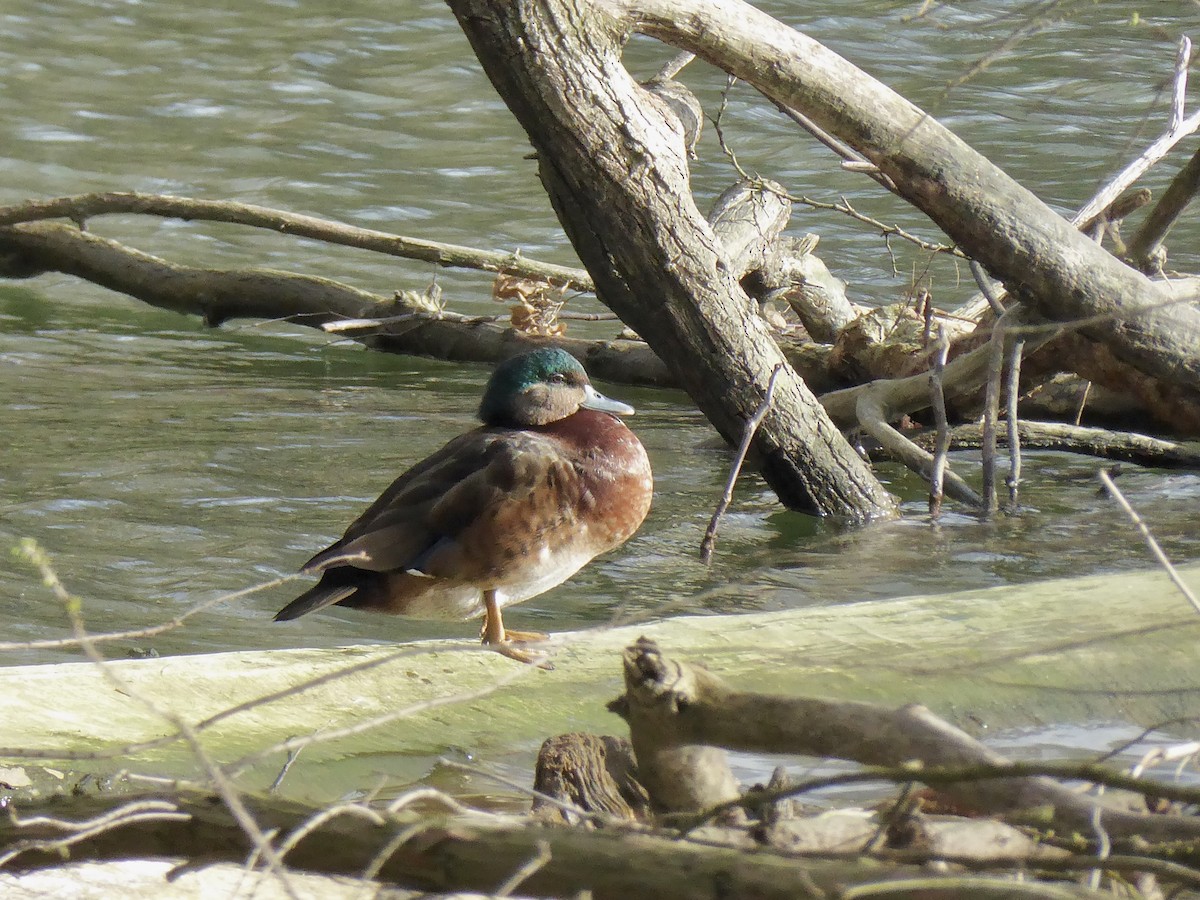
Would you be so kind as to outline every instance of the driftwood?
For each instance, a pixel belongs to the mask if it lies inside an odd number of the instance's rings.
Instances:
[[[128,192],[103,192],[44,200],[32,200],[0,208],[0,226],[11,226],[65,217],[81,227],[91,218],[112,214],[141,214],[192,221],[222,222],[264,229],[274,233],[309,238],[325,242],[434,263],[440,266],[469,268],[496,273],[506,273],[581,290],[593,290],[591,278],[582,270],[536,262],[515,253],[502,253],[402,236],[250,204]],[[14,265],[14,261],[5,260],[6,268]],[[36,274],[38,267],[34,261],[32,271]]]
[[[763,898],[826,898],[860,885],[880,888],[889,881],[903,891],[917,875],[911,868],[858,858],[808,859],[778,852],[756,852],[627,827],[590,831],[564,826],[532,825],[522,817],[471,813],[447,798],[431,813],[347,803],[314,817],[308,809],[254,801],[250,811],[266,830],[277,835],[289,870],[245,871],[245,884],[287,885],[290,870],[370,878],[372,883],[435,891],[472,890],[500,894],[519,888],[520,896],[568,897],[584,890],[597,898],[662,897],[671,900],[706,900],[733,896]],[[37,811],[42,814],[24,824],[0,823],[0,851],[18,849],[22,853],[8,865],[27,869],[59,864],[68,836],[71,856],[78,861],[148,858],[243,861],[256,851],[224,807],[205,795],[174,794],[138,797],[124,805],[128,815],[114,815],[112,798],[80,797]],[[965,892],[974,897],[1013,897],[1014,884],[1007,879],[959,875],[933,877],[940,890]],[[1041,890],[1020,892],[1019,896],[1057,898],[1098,896],[1080,887],[1043,885]],[[93,826],[85,830],[73,826],[78,820]],[[930,888],[928,875],[918,883]]]
[[[27,216],[36,221],[0,229],[0,277],[27,278],[51,272],[71,274],[169,311],[198,316],[212,326],[237,318],[285,320],[324,330],[336,324],[336,333],[376,350],[467,362],[496,363],[523,349],[552,342],[578,357],[594,377],[612,382],[660,387],[679,387],[676,377],[641,340],[586,340],[562,336],[548,338],[524,333],[509,326],[508,316],[464,316],[447,309],[431,310],[421,291],[403,291],[388,299],[333,280],[268,269],[247,268],[219,269],[189,266],[158,258],[88,231],[35,219],[53,214],[87,216],[127,210],[186,219],[207,219],[265,226],[277,221],[285,233],[300,232],[290,213],[238,204],[134,194],[99,194],[31,202],[0,209],[0,221]],[[776,340],[791,366],[816,391],[832,390],[846,383],[831,361],[831,349],[799,335],[777,334]],[[429,244],[412,238],[357,229],[340,223],[311,220],[322,224],[306,227],[304,235],[378,251],[372,240],[400,251]],[[442,255],[445,264],[486,270],[503,259],[515,260],[510,271],[530,277],[569,272],[573,283],[587,274],[510,255],[465,255],[469,249],[433,244],[435,248],[450,247]]]
[[[1149,280],[1115,259],[923,112],[816,42],[745,4],[683,4],[661,0],[614,1],[607,4],[615,28],[625,24],[692,52],[755,86],[773,100],[803,111],[815,123],[862,154],[896,185],[897,191],[925,213],[998,280],[1022,285],[1022,296],[1042,317],[1061,322],[1088,320],[1086,335],[1108,347],[1111,356],[1082,374],[1135,393],[1160,420],[1194,432],[1200,427],[1200,311],[1174,302]],[[764,65],[759,54],[768,46],[772,65]]]
[[[508,758],[515,746],[531,752],[551,733],[612,730],[613,720],[603,707],[614,691],[618,672],[611,659],[642,634],[691,659],[703,659],[746,690],[864,700],[892,707],[919,700],[948,713],[958,727],[1014,728],[1045,720],[1079,723],[1118,718],[1141,727],[1200,717],[1200,692],[1186,676],[1200,622],[1160,572],[1139,572],[1035,583],[941,595],[733,616],[673,617],[659,623],[556,636],[548,647],[556,667],[553,675],[520,667],[478,646],[477,638],[341,648],[242,652],[111,660],[103,670],[90,662],[0,668],[4,729],[0,767],[12,769],[0,781],[30,780],[42,793],[70,784],[61,772],[107,778],[119,769],[174,779],[197,778],[196,758],[176,728],[137,698],[191,724],[207,749],[248,790],[265,790],[277,782],[276,795],[309,803],[331,802],[385,765],[394,778],[418,780],[449,746],[471,747],[482,759]],[[119,657],[129,642],[96,635],[96,645]],[[1193,591],[1200,587],[1200,566],[1183,570]],[[852,553],[848,566],[868,563]]]
[[[1179,442],[1128,432],[1117,432],[1099,428],[1075,426],[1059,423],[1022,420],[1017,425],[1021,445],[1026,448],[1065,451],[1160,468],[1200,469],[1200,442]],[[948,430],[949,445],[954,449],[975,449],[982,443],[981,427],[977,425],[960,425]],[[935,435],[927,433],[911,437],[915,443],[925,447],[932,446]],[[1007,444],[1007,438],[1001,435],[1001,441]]]
[[[624,652],[626,692],[612,706],[629,724],[639,775],[659,813],[697,813],[740,803],[740,792],[722,749],[843,758],[867,765],[905,768],[916,782],[931,775],[923,770],[976,768],[984,777],[956,780],[943,774],[935,783],[958,807],[988,813],[1034,817],[1048,828],[1071,834],[1103,829],[1111,841],[1185,841],[1200,844],[1200,819],[1132,813],[1127,807],[1083,795],[1045,778],[1005,774],[1013,769],[1009,761],[917,704],[893,709],[876,704],[793,697],[737,691],[709,671],[665,656],[653,641],[642,640]]]
[[[637,764],[623,739],[568,735],[546,742],[535,786],[554,795],[537,802],[535,818],[477,812],[436,791],[421,787],[390,802],[341,802],[319,811],[278,799],[240,797],[241,816],[254,822],[258,839],[251,839],[243,821],[215,797],[189,790],[129,796],[76,792],[38,805],[20,801],[0,829],[0,870],[21,873],[54,866],[60,892],[122,871],[62,867],[64,853],[74,861],[144,860],[161,880],[169,874],[153,860],[184,860],[200,889],[214,890],[233,876],[227,865],[206,873],[203,862],[249,860],[241,883],[286,892],[305,887],[332,896],[347,886],[369,891],[382,887],[559,897],[585,890],[597,897],[717,898],[731,896],[820,898],[863,891],[910,896],[914,890],[946,896],[1098,897],[1068,882],[1013,882],[1003,876],[965,874],[972,869],[1077,873],[1092,869],[1154,874],[1166,884],[1200,885],[1200,872],[1155,854],[1190,860],[1200,844],[1200,819],[1133,813],[1068,790],[1046,778],[1026,775],[920,706],[891,710],[879,706],[745,693],[733,690],[709,672],[665,658],[654,643],[642,640],[624,651],[626,691],[616,704],[630,724]],[[998,822],[968,822],[895,810],[882,815],[849,810],[795,818],[779,808],[779,798],[802,789],[774,778],[768,789],[742,796],[718,747],[700,744],[838,756],[894,766],[867,774],[904,781],[927,780],[964,807],[1009,813],[1037,806],[1038,835],[1055,826],[1072,849],[1056,849]],[[747,809],[761,818],[748,826],[716,827],[686,821],[684,831],[653,829],[630,820],[645,816],[646,803],[633,774],[646,786],[659,813]],[[1195,790],[1156,784],[1144,792],[1194,800]],[[1113,774],[1080,766],[1078,774],[1123,782]],[[348,877],[357,881],[312,881],[312,873]],[[0,874],[0,887],[22,888],[20,879]],[[936,859],[941,870],[913,869]],[[586,822],[589,828],[569,827],[563,821]],[[1128,845],[1140,855],[1113,853]]]
[[[1126,252],[1131,261],[1147,274],[1161,274],[1166,256],[1162,243],[1170,229],[1184,209],[1195,197],[1200,188],[1200,149],[1178,173],[1129,243]]]

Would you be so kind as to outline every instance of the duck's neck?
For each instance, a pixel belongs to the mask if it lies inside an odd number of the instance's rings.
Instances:
[[[567,417],[539,426],[534,426],[530,429],[552,435],[572,443],[589,444],[601,443],[605,437],[618,435],[630,431],[616,415],[595,410],[582,408]]]
[[[568,417],[531,429],[554,437],[581,453],[607,457],[620,465],[640,465],[645,458],[645,452],[637,438],[618,417],[608,413],[587,409],[581,409]]]

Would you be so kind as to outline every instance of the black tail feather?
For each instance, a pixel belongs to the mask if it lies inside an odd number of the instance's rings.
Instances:
[[[343,583],[329,583],[329,578],[323,578],[322,581],[289,603],[274,616],[274,621],[284,621],[293,619],[338,603],[354,594],[357,589],[356,585]]]

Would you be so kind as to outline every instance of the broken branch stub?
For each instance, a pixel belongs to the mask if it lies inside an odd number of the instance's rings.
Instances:
[[[724,687],[720,681],[700,668],[683,667],[659,654],[656,643],[643,638],[623,653],[626,693],[609,705],[610,710],[622,716],[629,723],[639,780],[649,793],[651,809],[659,813],[692,812],[732,801],[739,796],[739,785],[731,770],[724,750],[687,740],[677,728],[681,721],[679,714],[693,701],[708,696]]]

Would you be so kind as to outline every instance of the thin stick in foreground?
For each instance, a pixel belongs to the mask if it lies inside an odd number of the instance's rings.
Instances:
[[[1017,511],[1021,470],[1021,457],[1019,427],[1018,404],[1020,396],[1020,369],[1025,341],[1017,339],[1013,344],[1009,359],[1006,386],[1006,417],[1008,450],[1010,461],[1010,470],[1006,482],[1009,492],[1009,512]]]
[[[1152,553],[1163,568],[1171,580],[1197,612],[1200,612],[1200,601],[1183,581],[1142,518],[1124,496],[1107,471],[1102,468],[1097,475],[1108,493],[1116,500],[1139,531]]]
[[[732,465],[730,475],[721,498],[714,512],[701,544],[700,553],[701,561],[706,564],[710,562],[715,544],[717,530],[721,519],[731,502],[734,488],[749,449],[750,444],[757,430],[770,408],[777,379],[783,364],[778,364],[772,371],[762,403],[747,423]]]
[[[949,351],[949,342],[944,328],[939,323],[937,335],[937,351],[929,378],[932,410],[934,414],[937,435],[933,462],[930,478],[929,511],[932,517],[939,517],[944,496],[944,479],[950,442],[948,422],[943,384],[943,374]]]
[[[1004,325],[1002,316],[995,324],[988,346],[990,351],[988,374],[985,383],[985,396],[983,416],[983,436],[981,452],[982,462],[982,479],[983,513],[988,517],[994,515],[997,509],[996,476],[996,424],[998,417],[1000,386],[1004,362]]]

